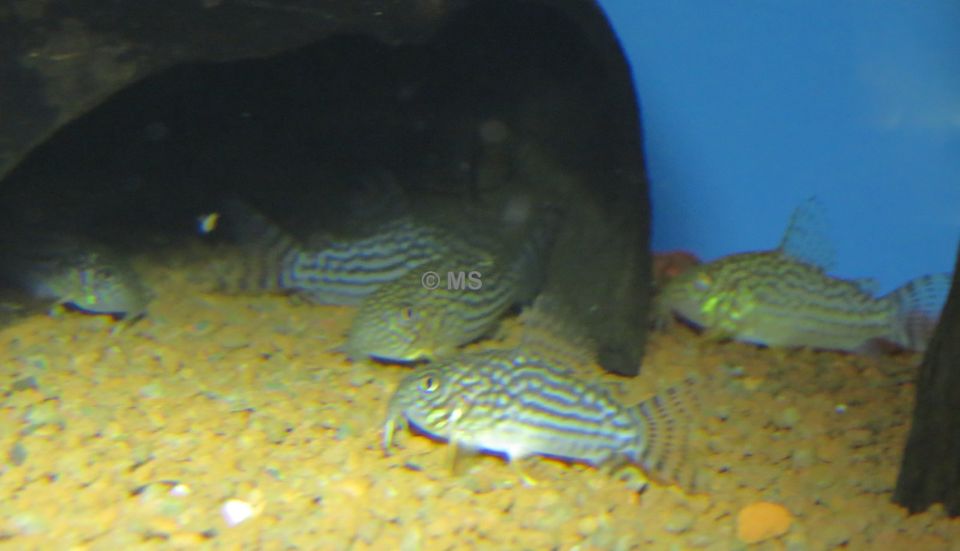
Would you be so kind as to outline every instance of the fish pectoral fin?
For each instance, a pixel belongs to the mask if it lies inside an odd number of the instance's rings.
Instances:
[[[117,323],[112,324],[110,328],[109,333],[111,337],[118,337],[126,333],[129,327],[133,324],[125,320],[121,320]]]
[[[456,441],[451,441],[448,446],[447,452],[446,463],[452,476],[459,476],[465,472],[465,465],[473,458],[480,454],[478,451],[470,447],[464,445]]]
[[[650,485],[650,480],[644,470],[637,465],[627,462],[611,462],[603,466],[613,478],[623,482],[627,488],[636,493],[641,493]]]
[[[461,445],[455,441],[451,440],[449,443],[447,448],[446,463],[451,475],[455,476],[459,475],[458,468],[460,465],[460,461],[462,449]]]
[[[52,318],[57,319],[65,317],[69,309],[63,302],[58,302],[50,306],[50,307],[47,311],[47,315]]]

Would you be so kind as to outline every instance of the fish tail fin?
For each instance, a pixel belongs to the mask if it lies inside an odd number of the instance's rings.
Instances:
[[[229,293],[262,291],[274,292],[283,290],[283,274],[287,259],[298,250],[298,245],[294,238],[283,231],[264,215],[239,199],[231,198],[223,206],[224,228],[228,237],[239,245],[239,254],[217,269],[219,291]]]
[[[637,418],[640,429],[634,447],[628,454],[629,460],[643,468],[647,476],[668,484],[675,484],[688,491],[695,491],[697,486],[695,467],[688,454],[695,408],[700,403],[693,391],[697,381],[691,377],[676,385],[669,387],[633,407],[633,413]]]
[[[920,352],[925,351],[928,343],[934,332],[951,286],[952,274],[942,273],[922,276],[908,282],[890,293],[885,298],[893,301],[895,309],[891,322],[891,333],[890,340],[903,348]]]

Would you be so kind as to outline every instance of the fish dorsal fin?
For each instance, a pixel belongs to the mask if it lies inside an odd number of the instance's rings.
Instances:
[[[811,197],[796,208],[793,213],[778,249],[783,254],[799,261],[819,267],[825,271],[830,271],[836,264],[836,252],[828,235],[828,225],[823,204],[815,197]]]
[[[519,319],[521,326],[521,338],[520,349],[544,358],[557,367],[573,371],[589,369],[595,362],[595,346],[577,322],[577,318],[559,298],[541,294],[532,305],[522,312]]]

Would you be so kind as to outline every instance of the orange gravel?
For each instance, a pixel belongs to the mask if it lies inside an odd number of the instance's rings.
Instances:
[[[709,549],[960,549],[960,521],[946,518],[939,507],[913,517],[889,502],[912,408],[915,355],[873,358],[822,352],[776,352],[736,343],[710,344],[680,326],[653,336],[640,378],[622,381],[598,372],[593,376],[613,382],[626,400],[637,400],[690,374],[697,377],[702,410],[689,460],[698,467],[704,491],[694,496],[652,483],[640,494],[630,484],[592,468],[541,460],[528,467],[539,483],[527,488],[516,471],[495,456],[468,457],[453,474],[445,445],[411,433],[399,434],[399,447],[386,457],[379,445],[386,402],[405,370],[398,367],[351,365],[336,351],[353,313],[352,309],[309,306],[283,297],[235,297],[207,294],[189,263],[145,261],[138,265],[157,294],[148,318],[125,330],[105,318],[72,313],[57,317],[38,315],[0,330],[3,400],[0,415],[0,548],[110,550],[156,548],[287,549]],[[761,501],[777,509],[754,512]]]

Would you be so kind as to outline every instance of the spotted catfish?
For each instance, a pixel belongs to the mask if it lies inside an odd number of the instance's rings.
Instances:
[[[796,209],[779,247],[774,250],[736,254],[694,267],[668,283],[657,299],[657,314],[661,322],[675,315],[715,336],[770,346],[862,351],[875,349],[878,344],[887,343],[909,350],[924,351],[935,327],[950,287],[950,274],[924,275],[881,297],[875,297],[871,280],[847,280],[826,274],[833,264],[834,253],[826,236],[826,225],[823,206],[813,197]]]

